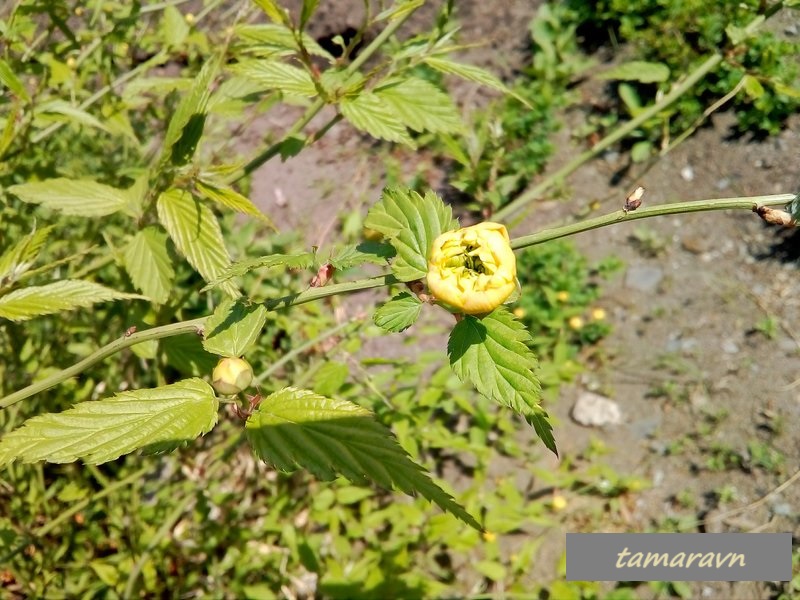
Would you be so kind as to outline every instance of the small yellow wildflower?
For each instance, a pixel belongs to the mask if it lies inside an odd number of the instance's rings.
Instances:
[[[571,329],[575,330],[579,330],[583,327],[584,323],[583,319],[579,316],[572,316],[568,321],[568,325]]]
[[[491,543],[495,541],[496,541],[496,537],[497,537],[495,533],[488,531],[484,531],[482,535],[483,539],[487,542]]]
[[[553,511],[558,512],[563,511],[567,506],[567,502],[566,498],[562,495],[558,494],[554,494],[551,501],[551,507]]]
[[[497,223],[485,222],[469,227],[444,233],[433,242],[428,268],[427,283],[430,292],[438,300],[454,311],[473,315],[489,313],[507,300],[517,288],[516,261],[505,226]]]
[[[570,295],[568,291],[563,290],[558,292],[557,291],[556,297],[558,301],[564,303],[568,301],[570,297]]]
[[[591,318],[596,321],[600,321],[605,319],[607,315],[606,311],[602,308],[597,308],[592,309],[591,314]]]
[[[185,22],[189,25],[193,25],[196,21],[196,20],[195,16],[191,13],[186,13],[184,16]]]
[[[518,318],[524,318],[527,313],[526,312],[523,308],[519,307],[518,307],[513,310],[513,314]]]

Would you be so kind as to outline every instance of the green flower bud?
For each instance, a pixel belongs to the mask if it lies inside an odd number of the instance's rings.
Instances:
[[[244,359],[238,358],[228,357],[220,360],[213,371],[212,378],[212,385],[218,393],[225,395],[234,395],[249,387],[253,379],[253,371],[250,365]]]

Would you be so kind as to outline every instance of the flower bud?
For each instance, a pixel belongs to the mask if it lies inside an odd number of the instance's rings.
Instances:
[[[438,300],[455,311],[476,315],[489,313],[502,304],[517,290],[516,261],[505,226],[497,223],[485,222],[469,227],[444,233],[433,242],[428,266],[427,283],[430,292]]]
[[[214,369],[212,376],[212,385],[218,393],[225,395],[234,395],[249,387],[253,379],[253,371],[251,367],[244,359],[232,357],[228,357],[220,360]]]

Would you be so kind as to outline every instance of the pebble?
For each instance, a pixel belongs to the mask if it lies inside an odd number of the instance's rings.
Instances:
[[[724,190],[731,186],[731,182],[730,178],[725,177],[720,179],[716,182],[716,188],[720,190]]]
[[[633,266],[628,269],[625,279],[625,286],[632,289],[647,293],[652,293],[656,291],[663,277],[663,272],[660,268],[648,266]]]
[[[739,347],[733,340],[730,339],[723,341],[721,346],[723,351],[727,354],[735,354],[740,351]]]
[[[683,352],[687,352],[697,347],[698,343],[697,338],[683,338],[676,336],[669,339],[666,345],[666,351],[672,353]]]
[[[695,176],[694,169],[689,164],[681,169],[680,174],[685,181],[690,182],[694,180]]]
[[[795,24],[791,24],[784,28],[784,32],[785,34],[790,36],[794,36],[798,35],[798,26]]]
[[[653,415],[630,423],[629,428],[635,438],[640,439],[652,438],[658,430],[661,424],[662,420],[660,412],[657,412]]]
[[[571,416],[574,421],[579,424],[588,427],[600,427],[608,425],[616,425],[622,422],[622,414],[618,404],[609,398],[590,392],[582,392],[576,401],[571,411]]]
[[[780,350],[784,352],[791,353],[797,352],[798,348],[798,343],[794,340],[790,338],[783,338],[778,341],[778,346]]]

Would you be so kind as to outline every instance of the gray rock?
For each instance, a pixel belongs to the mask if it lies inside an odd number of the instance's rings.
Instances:
[[[720,190],[724,190],[731,186],[731,182],[730,178],[726,177],[723,178],[719,179],[716,183],[716,188]]]
[[[608,425],[616,425],[622,422],[622,414],[618,404],[609,398],[590,392],[582,392],[572,408],[571,416],[574,421],[581,425],[589,427],[600,427]]]
[[[693,166],[687,165],[681,169],[680,174],[683,179],[688,182],[693,181],[695,177]]]
[[[647,293],[652,293],[656,291],[663,277],[663,272],[660,268],[648,266],[631,266],[626,273],[625,282],[626,287]]]
[[[633,436],[638,439],[652,438],[660,427],[662,421],[661,412],[657,412],[653,415],[630,423],[629,428]]]
[[[739,352],[739,347],[732,339],[728,339],[723,342],[721,346],[723,351],[728,354],[735,354]]]

